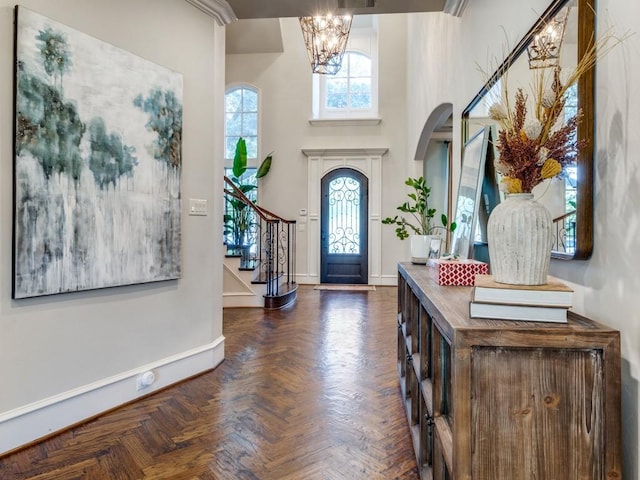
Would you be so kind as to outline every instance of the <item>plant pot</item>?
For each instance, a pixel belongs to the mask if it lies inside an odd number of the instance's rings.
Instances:
[[[428,259],[430,256],[431,245],[433,240],[438,240],[438,251],[439,249],[439,242],[440,238],[438,236],[428,235],[413,235],[410,237],[411,243],[411,262],[415,264],[426,264]]]
[[[495,280],[501,283],[523,285],[538,285],[547,283],[547,278],[551,252],[552,240],[552,220],[546,207],[533,200],[533,194],[529,193],[507,195],[506,199],[495,207],[488,220],[488,242],[491,272]]]

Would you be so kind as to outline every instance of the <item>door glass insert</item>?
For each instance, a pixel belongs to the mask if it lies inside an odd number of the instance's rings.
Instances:
[[[360,227],[361,223],[360,214],[361,184],[357,179],[349,176],[342,176],[334,179],[330,182],[328,195],[329,217],[328,240],[329,254],[360,254],[361,249],[360,242],[361,236]]]

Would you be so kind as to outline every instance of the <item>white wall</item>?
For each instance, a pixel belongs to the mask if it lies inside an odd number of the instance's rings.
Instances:
[[[640,478],[638,429],[640,362],[640,295],[640,275],[637,267],[640,263],[640,163],[637,153],[640,149],[640,137],[637,127],[640,122],[640,91],[637,87],[637,80],[640,76],[640,38],[637,33],[599,62],[597,69],[596,127],[594,253],[589,261],[552,261],[551,272],[571,284],[576,292],[574,310],[621,331],[622,356],[623,478],[633,479]],[[497,58],[502,59],[505,44],[515,45],[546,7],[547,0],[529,1],[525,9],[521,3],[507,0],[476,0],[470,2],[462,18],[457,19],[438,14],[412,15],[409,25],[410,51],[409,78],[415,81],[408,94],[417,101],[408,103],[409,149],[417,139],[426,115],[443,101],[452,101],[454,106],[454,125],[459,124],[461,112],[481,87],[483,80],[475,65],[484,67]],[[600,0],[598,6],[599,32],[613,25],[618,32],[640,31],[640,3],[629,0]],[[454,164],[460,165],[460,129],[454,128]],[[450,39],[452,47],[430,48],[443,38]]]
[[[307,208],[307,159],[300,149],[337,148],[388,148],[389,152],[382,159],[382,173],[385,183],[382,200],[382,217],[396,214],[395,208],[405,200],[406,193],[404,181],[409,175],[415,175],[415,162],[406,148],[406,49],[404,36],[400,33],[406,30],[406,15],[388,15],[380,17],[378,29],[379,51],[380,64],[386,67],[380,71],[379,86],[379,112],[382,122],[376,126],[310,126],[309,121],[312,117],[312,75],[297,18],[281,19],[284,52],[279,54],[239,54],[227,56],[226,71],[226,85],[242,82],[247,82],[259,88],[261,99],[261,143],[263,152],[275,151],[271,172],[260,182],[260,204],[284,217],[298,220],[297,272],[302,280],[307,273],[307,237],[304,223],[306,219],[297,215],[300,208]],[[401,243],[396,239],[392,226],[382,226],[382,276],[395,282],[398,256],[408,259],[408,242]]]
[[[210,18],[184,1],[166,0],[109,0],[22,0],[21,5],[184,75],[183,159],[182,182],[183,213],[182,228],[182,280],[171,281],[16,301],[10,299],[11,286],[12,242],[13,8],[15,1],[0,0],[0,181],[0,312],[0,453],[43,434],[79,420],[78,416],[95,414],[94,408],[105,409],[215,365],[223,356],[221,293],[222,287],[221,222],[213,220],[221,218],[222,98],[224,86],[224,31]],[[156,369],[157,383],[141,393],[135,390],[135,376],[148,368]],[[188,198],[208,199],[209,217],[187,217]],[[92,398],[70,409],[73,398]],[[29,420],[40,414],[36,425]]]
[[[447,211],[449,182],[447,173],[449,160],[448,151],[448,144],[441,140],[431,140],[427,148],[425,158],[423,162],[415,162],[423,165],[423,171],[418,174],[424,176],[430,189],[429,207],[437,210],[432,222],[432,226],[442,226],[441,217],[443,213],[448,215]],[[445,234],[441,230],[439,233]]]

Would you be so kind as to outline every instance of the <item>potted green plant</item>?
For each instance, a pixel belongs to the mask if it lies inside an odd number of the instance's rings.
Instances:
[[[435,230],[442,229],[454,232],[456,226],[456,222],[449,223],[446,215],[442,213],[441,218],[442,225],[433,225],[433,219],[436,213],[436,208],[429,208],[428,200],[430,195],[430,189],[427,185],[423,176],[416,178],[409,177],[404,183],[414,190],[408,193],[409,200],[398,206],[397,210],[408,215],[398,215],[381,220],[383,224],[396,225],[396,234],[399,239],[403,240],[411,236],[411,252],[412,262],[422,264],[426,263],[431,247],[432,240],[436,241],[440,247],[441,236],[434,235]]]
[[[253,211],[247,203],[230,195],[226,195],[227,206],[224,216],[224,235],[230,237],[229,247],[233,249],[241,249],[250,246],[251,241],[248,237],[251,228],[255,223],[255,216]],[[240,191],[251,201],[255,201],[257,186],[253,181],[249,181],[244,175],[248,169],[247,162],[247,148],[245,139],[240,137],[236,144],[231,180]],[[261,163],[255,175],[256,179],[266,176],[270,171],[272,160],[272,152]]]

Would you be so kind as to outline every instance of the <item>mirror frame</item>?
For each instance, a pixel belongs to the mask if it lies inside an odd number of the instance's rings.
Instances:
[[[558,251],[551,252],[551,258],[568,260],[577,259],[583,260],[590,258],[593,248],[593,175],[595,128],[594,114],[595,110],[594,79],[596,65],[578,79],[578,105],[582,112],[583,117],[577,129],[578,140],[586,140],[586,146],[580,149],[576,162],[578,168],[576,222],[576,242],[574,255]],[[469,116],[471,111],[498,81],[505,71],[519,56],[523,54],[536,33],[542,29],[550,19],[556,16],[569,0],[554,0],[493,74],[462,113],[462,129],[463,141],[469,138]],[[595,13],[595,0],[576,0],[578,7],[577,58],[581,58],[591,42],[595,41],[596,18]]]

